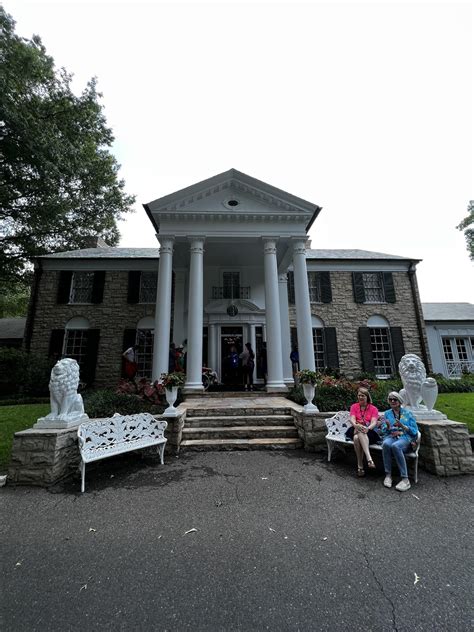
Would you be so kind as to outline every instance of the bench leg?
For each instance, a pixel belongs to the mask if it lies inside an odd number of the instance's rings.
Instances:
[[[331,460],[331,456],[333,447],[332,446],[332,442],[328,440],[327,439],[328,453],[328,462],[332,461]]]
[[[81,462],[81,493],[84,493],[85,491],[85,464],[82,460]]]
[[[164,463],[164,450],[165,446],[166,445],[162,444],[158,446],[159,450],[161,464],[163,465]]]
[[[416,484],[418,481],[418,454],[415,458],[415,467],[414,480]]]

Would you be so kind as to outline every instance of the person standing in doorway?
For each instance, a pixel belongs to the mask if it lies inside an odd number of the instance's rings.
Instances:
[[[295,376],[299,369],[299,354],[298,349],[296,345],[293,345],[292,350],[290,354],[290,360],[292,364],[292,369],[293,377],[295,380]]]
[[[253,375],[255,364],[255,354],[251,346],[251,342],[246,342],[244,350],[239,357],[242,363],[242,368],[244,384],[244,390],[249,391],[253,390]]]

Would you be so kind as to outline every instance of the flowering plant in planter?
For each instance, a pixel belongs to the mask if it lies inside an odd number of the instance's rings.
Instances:
[[[296,378],[300,384],[307,384],[316,385],[317,381],[317,372],[307,369],[302,369],[296,373]]]
[[[182,387],[185,383],[185,374],[180,372],[174,372],[170,373],[162,373],[159,382],[165,389],[170,389],[173,387]]]

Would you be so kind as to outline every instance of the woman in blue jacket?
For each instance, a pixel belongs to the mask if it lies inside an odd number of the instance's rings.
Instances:
[[[413,414],[407,409],[402,408],[403,401],[398,392],[390,392],[388,396],[388,402],[391,408],[385,412],[383,420],[381,423],[381,433],[383,437],[383,457],[385,473],[384,486],[389,488],[392,487],[392,478],[391,474],[392,464],[392,455],[395,459],[398,467],[400,471],[401,481],[396,485],[396,489],[401,492],[409,490],[411,486],[408,476],[405,453],[412,449],[412,443],[416,442],[418,431],[416,420]]]

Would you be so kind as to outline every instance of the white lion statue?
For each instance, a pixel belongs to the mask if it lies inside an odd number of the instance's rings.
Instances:
[[[402,398],[405,406],[410,409],[424,411],[432,409],[436,400],[438,390],[436,382],[433,378],[427,378],[425,366],[421,360],[417,355],[411,353],[403,356],[399,363],[399,370],[404,388],[399,392]],[[422,405],[420,401],[424,401],[427,406]]]
[[[35,427],[68,427],[82,422],[88,419],[88,415],[85,414],[82,396],[77,393],[79,382],[79,365],[76,360],[69,358],[65,358],[57,362],[52,369],[49,384],[51,411],[46,417],[39,419]]]

